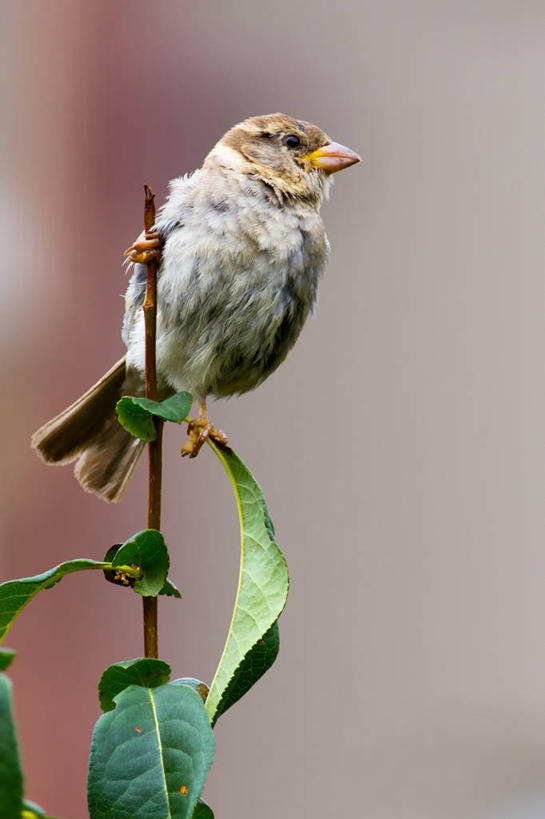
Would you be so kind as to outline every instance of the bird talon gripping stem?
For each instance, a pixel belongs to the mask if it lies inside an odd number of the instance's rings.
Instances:
[[[158,258],[161,254],[164,242],[160,233],[156,232],[145,233],[144,239],[136,241],[136,242],[124,252],[124,256],[128,257],[132,262],[137,263],[146,264],[154,258]]]

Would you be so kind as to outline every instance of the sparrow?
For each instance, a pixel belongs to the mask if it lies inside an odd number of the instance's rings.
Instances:
[[[120,500],[146,444],[130,435],[118,422],[114,406],[122,395],[145,395],[145,341],[143,305],[148,268],[142,262],[152,252],[159,253],[157,283],[157,388],[160,401],[180,391],[187,391],[199,402],[200,414],[181,453],[194,456],[208,433],[226,442],[207,420],[206,399],[210,395],[220,398],[244,393],[260,385],[283,361],[296,340],[316,300],[318,284],[329,256],[329,245],[319,210],[323,199],[328,196],[332,174],[361,160],[357,153],[333,141],[316,125],[279,113],[249,118],[231,128],[208,153],[201,168],[170,183],[168,198],[158,214],[152,237],[141,235],[130,249],[132,273],[126,294],[122,335],[127,354],[78,400],[34,433],[31,444],[46,463],[63,464],[76,460],[75,474],[82,487],[108,502]]]

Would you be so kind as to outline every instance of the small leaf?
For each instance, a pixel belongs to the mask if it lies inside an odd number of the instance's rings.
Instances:
[[[192,819],[214,819],[214,815],[212,810],[208,804],[203,800],[199,799],[197,804],[192,815]]]
[[[213,723],[214,725],[221,714],[242,698],[273,664],[278,654],[279,648],[279,631],[278,624],[276,621],[262,638],[251,648],[235,671],[225,690],[218,704]]]
[[[157,432],[153,418],[151,414],[140,406],[129,396],[124,396],[116,403],[116,410],[119,422],[132,436],[147,442],[155,440],[157,436]]]
[[[110,568],[111,564],[92,560],[78,559],[63,563],[39,575],[5,582],[0,585],[0,643],[16,618],[24,608],[40,591],[50,588],[60,581],[65,575],[79,571]]]
[[[112,561],[112,568],[118,568],[126,565],[140,569],[142,577],[134,583],[134,591],[144,596],[156,596],[164,587],[170,563],[168,552],[164,539],[161,533],[153,529],[147,529],[136,534],[124,543],[117,551]]]
[[[120,692],[132,685],[136,685],[151,688],[166,684],[170,678],[171,668],[169,664],[161,660],[150,658],[139,658],[130,661],[117,663],[110,666],[103,673],[98,686],[99,699],[102,710],[106,712],[115,709],[116,705],[114,699]]]
[[[217,447],[209,440],[210,445],[228,473],[234,489],[239,511],[241,534],[241,566],[239,583],[232,620],[224,650],[206,702],[206,708],[212,722],[216,720],[223,700],[223,710],[238,699],[261,675],[275,658],[274,644],[276,631],[272,629],[284,607],[287,598],[289,583],[286,561],[274,538],[274,530],[260,486],[242,460],[232,451]],[[244,666],[244,660],[254,649],[257,653],[248,658],[248,663]],[[236,675],[239,670],[241,677],[237,680]],[[265,640],[264,646],[260,641]]]
[[[120,424],[135,437],[148,442],[156,439],[157,433],[153,417],[155,416],[167,421],[182,423],[189,413],[192,403],[192,396],[186,392],[180,392],[162,401],[156,401],[143,397],[123,396],[116,405],[116,410]]]
[[[2,819],[20,819],[23,805],[23,779],[19,759],[18,745],[13,716],[12,689],[11,682],[4,674],[0,674],[0,802]]]
[[[101,716],[95,726],[91,747],[88,781],[88,805],[91,819],[110,817],[117,819],[142,819],[152,817],[171,817],[175,819],[190,819],[205,782],[214,754],[214,739],[210,723],[201,698],[189,686],[168,684],[155,688],[129,687],[116,696],[116,709]]]
[[[139,578],[128,574],[126,570],[109,568],[104,570],[104,575],[107,581],[126,588],[133,588]],[[182,595],[174,583],[167,578],[163,586],[159,592],[159,595],[181,599]],[[104,560],[110,564],[119,550],[125,544],[115,544],[107,550]],[[141,573],[135,571],[135,575]]]
[[[180,392],[160,402],[143,397],[134,397],[131,399],[134,403],[152,414],[165,420],[180,424],[184,421],[190,411],[193,399],[190,393],[186,392]]]
[[[163,586],[159,592],[159,595],[164,596],[173,597],[181,600],[182,595],[174,583],[167,578]]]
[[[16,651],[10,649],[0,648],[0,671],[4,671],[10,666],[14,659],[16,655]]]

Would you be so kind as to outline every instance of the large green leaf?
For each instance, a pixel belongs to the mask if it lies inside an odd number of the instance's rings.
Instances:
[[[246,692],[261,675],[273,660],[274,631],[270,631],[283,609],[287,598],[289,583],[286,561],[274,538],[274,533],[261,488],[248,468],[234,452],[209,444],[223,464],[232,482],[239,511],[241,531],[241,565],[239,583],[233,615],[225,647],[206,702],[206,708],[211,721],[215,722],[219,714]],[[244,663],[245,658],[255,648],[259,652],[258,647],[267,634],[266,644],[271,648],[266,659]],[[236,691],[243,692],[234,696]]]
[[[190,819],[205,782],[214,754],[214,739],[209,720],[200,696],[188,686],[168,684],[154,688],[131,686],[115,697],[116,708],[100,717],[93,732],[88,779],[88,804],[91,819],[152,819]]]
[[[101,676],[98,688],[100,705],[104,712],[114,710],[116,706],[114,699],[121,691],[132,685],[138,685],[153,688],[167,683],[170,678],[171,668],[169,664],[161,660],[153,658],[140,658],[117,663],[108,667]]]
[[[13,716],[12,689],[11,682],[4,674],[0,673],[0,802],[2,819],[20,819],[23,806],[23,779],[19,761],[18,746]]]
[[[142,397],[123,396],[115,406],[119,421],[123,427],[135,437],[148,442],[156,439],[157,433],[153,416],[176,423],[182,423],[191,409],[192,397],[188,392],[180,392],[161,402]]]

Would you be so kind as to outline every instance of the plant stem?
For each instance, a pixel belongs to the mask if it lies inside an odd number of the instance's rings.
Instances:
[[[143,306],[145,322],[145,362],[146,368],[145,379],[146,397],[157,401],[156,350],[157,279],[157,258],[153,258],[147,262],[147,287]],[[162,443],[163,421],[156,419],[157,439],[148,443],[149,465],[148,494],[148,528],[160,530],[161,522]],[[144,637],[145,656],[158,658],[158,597],[143,597]],[[145,207],[144,218],[146,234],[150,232],[155,222],[155,211],[154,194],[146,184],[145,189]]]

